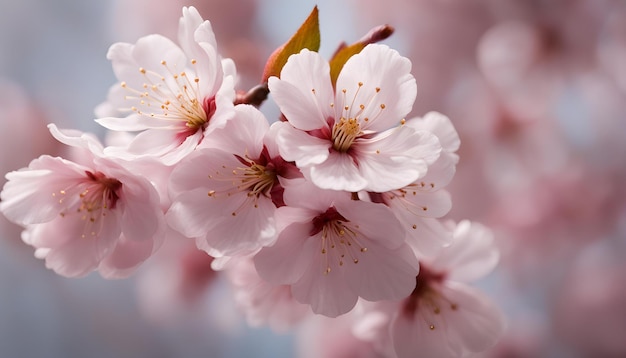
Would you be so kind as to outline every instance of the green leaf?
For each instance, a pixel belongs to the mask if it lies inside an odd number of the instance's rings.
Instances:
[[[331,59],[329,62],[330,66],[330,74],[333,87],[334,87],[337,80],[339,74],[344,65],[348,60],[352,56],[358,53],[367,45],[361,42],[357,42],[349,46],[344,46],[339,49]]]
[[[315,6],[311,13],[292,37],[288,41],[273,52],[266,63],[262,79],[262,83],[266,83],[269,77],[274,76],[280,76],[280,72],[290,56],[299,52],[305,48],[317,52],[320,46],[320,36],[318,12],[317,6]]]

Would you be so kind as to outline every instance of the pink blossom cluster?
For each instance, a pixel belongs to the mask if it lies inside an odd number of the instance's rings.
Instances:
[[[446,2],[393,0],[389,2],[369,1],[366,6],[357,6],[360,15],[372,21],[389,21],[406,32],[407,55],[419,70],[414,73],[427,97],[419,105],[449,113],[463,142],[459,154],[462,158],[453,181],[447,189],[457,200],[449,215],[453,218],[468,218],[486,223],[495,231],[502,255],[497,286],[502,302],[510,302],[508,330],[502,344],[486,353],[485,357],[536,356],[555,356],[614,357],[626,355],[626,321],[622,313],[626,299],[616,277],[624,277],[624,267],[617,264],[625,251],[626,173],[624,162],[626,123],[626,91],[624,85],[624,54],[626,50],[626,3],[607,0],[468,1]]]
[[[90,134],[48,126],[55,139],[73,149],[73,160],[44,155],[32,161],[28,167],[8,174],[1,196],[0,210],[8,219],[25,227],[22,238],[49,267],[61,276],[81,277],[95,271],[106,278],[126,278],[158,251],[170,248],[177,241],[193,242],[216,271],[224,271],[233,285],[235,299],[252,325],[267,324],[277,329],[287,329],[315,314],[333,318],[349,314],[354,320],[350,325],[357,342],[367,342],[377,354],[392,357],[412,357],[419,353],[434,357],[454,357],[482,351],[494,345],[504,328],[503,315],[487,296],[467,284],[491,272],[499,257],[489,228],[464,220],[457,224],[440,220],[453,207],[446,187],[455,176],[460,139],[448,117],[436,112],[408,119],[418,92],[410,60],[383,44],[370,43],[344,62],[335,80],[331,75],[331,63],[318,53],[306,48],[290,56],[278,74],[264,84],[283,115],[280,121],[270,123],[262,112],[237,91],[238,77],[234,61],[221,55],[210,22],[202,19],[195,7],[184,8],[179,24],[177,42],[157,34],[142,37],[134,43],[115,43],[107,54],[119,82],[111,87],[106,101],[96,108],[97,122],[109,130],[107,146]]]

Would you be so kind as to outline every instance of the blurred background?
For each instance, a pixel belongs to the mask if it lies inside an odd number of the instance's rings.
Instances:
[[[95,124],[93,110],[105,97],[115,78],[105,54],[110,44],[120,41],[133,42],[145,34],[161,33],[174,39],[182,5],[193,5],[212,23],[222,55],[235,59],[241,78],[238,89],[247,90],[259,82],[266,57],[295,31],[316,3],[319,7],[323,55],[330,56],[341,41],[354,42],[376,25],[394,25],[396,33],[386,42],[412,60],[419,91],[412,115],[420,116],[434,109],[450,116],[461,137],[460,162],[451,187],[453,208],[448,218],[477,220],[493,228],[503,255],[496,272],[478,284],[504,309],[510,322],[504,338],[483,357],[626,357],[626,115],[626,2],[619,0],[329,0],[310,1],[268,0],[166,0],[157,5],[149,0],[88,1],[0,0],[0,169],[4,173],[27,165],[30,160],[43,153],[60,154],[62,149],[47,135],[46,123],[104,134]],[[290,357],[298,355],[297,333],[274,333],[268,328],[249,328],[235,306],[227,281],[211,272],[207,262],[186,247],[172,247],[150,260],[132,279],[106,282],[96,274],[76,280],[62,278],[47,270],[19,238],[20,229],[0,219],[0,357]],[[279,115],[270,100],[261,107],[271,121]]]

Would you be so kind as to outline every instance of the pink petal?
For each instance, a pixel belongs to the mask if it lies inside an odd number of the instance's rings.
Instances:
[[[263,148],[263,140],[267,131],[269,130],[269,125],[264,115],[254,107],[249,105],[238,105],[234,107],[235,116],[230,120],[228,120],[223,128],[217,129],[202,142],[201,147],[213,147],[218,148],[226,152],[239,155],[243,157],[247,155],[255,159],[261,152]]]
[[[221,167],[221,165],[228,165],[228,166],[240,164],[232,154],[229,154],[218,149],[206,148],[202,148],[195,151],[185,158],[177,165],[174,168],[170,176],[169,183],[169,188],[170,196],[175,199],[179,194],[198,188],[206,188],[205,197],[210,189],[219,189],[228,190],[232,185],[227,182],[221,182],[223,184],[218,188],[214,188],[215,184],[220,184],[221,181],[214,182],[209,179],[209,175],[214,174],[215,167]]]
[[[351,200],[351,194],[348,192],[341,192],[333,190],[325,190],[318,187],[306,179],[294,179],[289,181],[285,187],[284,198],[285,202],[288,206],[292,206],[300,208],[305,208],[318,212],[309,217],[310,220],[321,212],[325,212],[328,208],[341,202],[355,202]]]
[[[442,152],[439,158],[433,163],[429,165],[426,175],[418,179],[417,183],[422,183],[425,185],[420,189],[423,191],[433,191],[441,189],[447,186],[452,180],[456,171],[456,166],[459,160],[459,156],[454,153]]]
[[[98,229],[85,228],[85,222],[78,217],[60,217],[50,222],[33,226],[30,232],[29,240],[36,247],[51,248],[45,258],[47,267],[64,276],[71,277],[81,277],[96,269],[99,263],[110,251],[119,237],[121,232],[118,218],[113,211],[103,221]],[[90,235],[92,230],[97,231],[97,236]]]
[[[460,221],[455,230],[453,242],[430,264],[436,269],[445,269],[451,280],[467,282],[473,281],[484,276],[493,270],[499,259],[499,254],[497,249],[494,244],[494,240],[493,233],[486,227],[478,223],[466,221]]]
[[[460,357],[462,352],[456,349],[449,344],[445,326],[432,321],[425,322],[419,315],[413,316],[408,316],[400,313],[391,326],[390,331],[395,352],[398,358],[413,358],[417,356],[443,358],[453,358]],[[435,329],[430,329],[430,323],[436,323]]]
[[[108,279],[116,279],[125,278],[134,273],[138,266],[151,256],[155,248],[155,242],[149,240],[139,241],[127,239],[122,235],[116,244],[112,252],[103,259],[98,266],[98,270],[101,276]]]
[[[223,75],[219,56],[217,53],[217,45],[210,21],[204,21],[198,11],[193,7],[184,7],[183,14],[179,22],[178,40],[181,47],[189,59],[195,59],[197,62],[194,67],[206,93],[215,94],[221,83],[221,79]]]
[[[427,163],[434,161],[439,155],[441,149],[437,137],[427,132],[417,132],[407,127],[398,127],[387,131],[367,140],[359,141],[355,147],[356,154],[361,174],[368,181],[366,191],[383,192],[403,188],[427,173]]]
[[[345,279],[344,285],[350,286],[351,290],[366,300],[372,301],[389,300],[398,300],[409,296],[415,287],[415,278],[419,272],[417,259],[408,246],[404,244],[398,248],[392,250],[369,241],[363,241],[368,251],[358,256],[359,262],[355,264],[351,262],[346,262]]]
[[[137,241],[148,240],[153,240],[155,235],[164,229],[164,218],[159,206],[159,197],[156,191],[148,181],[141,178],[130,178],[122,178],[123,184],[121,191],[121,197],[124,202],[124,209],[122,226],[122,230],[128,239]]]
[[[339,190],[343,190],[352,192],[356,192],[364,189],[368,183],[366,179],[361,174],[351,155],[332,151],[324,162],[310,167],[310,178],[313,183],[319,187],[324,189]]]
[[[443,190],[430,193],[424,193],[416,190],[414,191],[409,189],[404,197],[396,199],[402,202],[406,209],[405,210],[410,211],[413,215],[421,217],[439,218],[447,214],[450,210],[452,206],[451,196],[448,192]],[[401,211],[399,207],[397,211]]]
[[[334,204],[341,215],[354,225],[358,225],[358,229],[368,241],[372,241],[377,245],[391,249],[395,249],[399,247],[404,243],[405,229],[396,218],[391,210],[385,205],[362,201],[345,200],[347,201],[339,201]]]
[[[281,73],[280,79],[274,77],[269,79],[268,85],[274,99],[285,116],[292,125],[301,130],[310,130],[317,129],[327,126],[326,120],[335,116],[331,106],[333,102],[333,92],[330,80],[329,64],[317,53],[305,49],[298,54],[290,56]]]
[[[71,202],[79,199],[78,195],[74,196],[68,195],[64,202],[60,202],[59,192],[69,187],[77,185],[80,180],[84,178],[86,168],[60,158],[55,158],[48,156],[43,156],[32,161],[27,169],[12,172],[5,175],[8,181],[3,188],[1,195],[0,209],[9,220],[23,225],[47,222],[58,216]]]
[[[298,302],[310,304],[313,312],[317,314],[321,314],[330,317],[335,317],[348,312],[354,307],[358,299],[358,295],[348,286],[342,270],[333,270],[329,273],[325,273],[326,264],[323,262],[324,256],[318,253],[313,259],[307,270],[303,274],[299,281],[292,285],[292,292],[294,297]],[[314,237],[313,240],[322,240],[318,237]]]
[[[295,223],[288,226],[280,233],[276,242],[273,246],[263,248],[254,256],[254,261],[257,271],[262,278],[274,284],[292,284],[298,281],[310,267],[316,250],[316,242],[309,237],[309,232],[311,229],[311,223]]]
[[[424,130],[432,133],[439,138],[442,147],[445,152],[454,152],[458,150],[460,146],[460,139],[452,123],[448,117],[440,113],[432,111],[428,113],[421,118],[415,118],[407,121],[406,125],[417,130]]]
[[[248,198],[245,192],[240,197],[245,201],[233,210],[237,215],[226,214],[222,212],[224,207],[231,206],[225,201],[232,201],[237,202],[238,198],[230,197],[223,200],[210,200],[210,205],[205,206],[206,219],[214,222],[205,234],[205,241],[220,255],[232,256],[243,254],[249,254],[264,246],[272,244],[276,238],[276,231],[274,221],[274,212],[276,208],[269,198],[260,197],[255,206]]]
[[[447,228],[437,219],[425,218],[421,218],[411,214],[404,210],[395,212],[408,229],[407,243],[420,255],[427,258],[432,257],[439,253],[443,248],[448,246],[453,239],[452,232]]]
[[[206,189],[202,188],[198,188],[183,193],[175,199],[166,214],[166,219],[169,226],[189,238],[197,238],[204,237],[208,231],[214,224],[213,220],[209,220],[210,216],[205,211],[208,199]],[[232,211],[232,207],[228,214],[229,216]]]
[[[451,334],[451,339],[459,339],[462,346],[471,352],[481,352],[493,346],[504,331],[505,325],[505,320],[503,315],[496,305],[486,296],[480,291],[476,289],[465,285],[448,282],[442,289],[442,294],[448,300],[456,304],[458,308],[447,316],[449,321],[450,329],[455,334]]]
[[[298,167],[301,168],[324,162],[328,157],[331,144],[328,140],[321,139],[310,135],[293,127],[288,123],[281,123],[276,136],[276,142],[279,148],[281,156],[287,161],[295,161]]]
[[[364,105],[364,109],[358,118],[368,118],[367,122],[361,120],[362,130],[382,131],[397,125],[411,110],[416,97],[417,89],[415,80],[411,73],[411,63],[408,59],[401,56],[397,52],[384,45],[372,44],[367,46],[358,54],[353,56],[347,61],[339,75],[336,86],[336,105],[339,109],[354,102],[354,106]],[[385,109],[380,109],[383,104]],[[354,111],[359,111],[355,107]],[[345,88],[346,92],[342,93]]]

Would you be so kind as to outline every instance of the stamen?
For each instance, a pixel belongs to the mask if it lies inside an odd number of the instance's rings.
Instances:
[[[56,193],[52,193],[53,197],[61,196],[58,201],[59,205],[67,205],[59,213],[60,217],[64,219],[77,214],[77,218],[84,222],[81,238],[92,237],[97,239],[104,225],[104,221],[99,219],[106,216],[108,211],[116,208],[122,183],[116,179],[107,177],[102,172],[93,172],[85,171],[86,178],[77,183],[75,182]]]
[[[170,75],[166,78],[156,72],[148,70],[142,67],[138,71],[144,76],[145,81],[141,86],[142,90],[130,87],[126,82],[122,82],[120,86],[130,93],[123,98],[129,101],[133,101],[135,105],[120,110],[130,110],[139,115],[162,119],[186,122],[186,126],[192,131],[188,132],[193,134],[197,130],[203,128],[210,118],[209,114],[203,106],[205,101],[200,96],[200,89],[199,85],[200,79],[185,71],[178,72],[175,64],[172,68],[164,59],[161,63]],[[153,109],[159,109],[161,112],[152,112]],[[191,60],[192,65],[196,64],[196,60]]]
[[[334,125],[332,132],[333,148],[338,151],[343,153],[347,152],[354,141],[361,133],[360,126],[357,120],[353,118],[351,119],[341,118],[339,122]]]
[[[362,245],[359,239],[361,233],[357,230],[356,225],[353,225],[337,212],[336,208],[332,207],[325,212],[313,219],[313,227],[311,231],[311,237],[321,232],[321,237],[320,244],[321,248],[320,252],[324,255],[325,268],[324,274],[328,274],[334,260],[339,267],[344,267],[346,257],[354,264],[359,264],[359,255],[366,252],[367,248]]]

